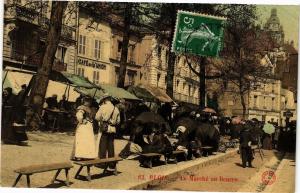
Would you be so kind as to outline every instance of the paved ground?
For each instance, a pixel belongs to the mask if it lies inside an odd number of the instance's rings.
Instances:
[[[240,165],[240,159],[238,154],[230,158],[218,165],[213,165],[195,171],[190,173],[181,179],[162,187],[157,187],[157,189],[172,190],[202,191],[242,192],[278,192],[292,193],[295,189],[295,163],[294,154],[287,154],[281,162],[282,154],[276,152],[264,150],[264,160],[261,160],[257,154],[256,158],[253,163],[255,168],[242,168]],[[261,182],[266,171],[274,171],[276,177],[270,178],[268,186]]]
[[[33,164],[52,163],[66,161],[68,161],[71,153],[74,136],[65,134],[29,133],[29,141],[28,146],[2,145],[1,148],[1,159],[2,163],[1,172],[1,185],[8,187],[12,185],[17,175],[13,171],[17,168]],[[139,166],[139,162],[136,160],[124,160],[118,164],[118,169],[120,172],[118,176],[108,176],[104,177],[99,173],[102,173],[102,169],[93,167],[91,170],[93,180],[90,182],[85,181],[85,177],[81,180],[74,179],[74,176],[78,168],[75,164],[74,169],[70,170],[71,188],[94,188],[117,189],[128,189],[140,183],[142,183],[152,179],[160,177],[186,167],[190,167],[198,164],[206,160],[212,159],[214,156],[184,162],[180,162],[176,165],[174,164],[162,165],[152,168],[154,169],[143,168]],[[49,172],[32,175],[31,178],[31,187],[67,188],[61,183],[49,185],[51,180],[55,173],[56,172]],[[116,148],[117,155],[127,142],[126,140],[116,140],[115,144]],[[17,186],[20,187],[26,187],[26,180],[22,176],[22,178]],[[84,169],[81,174],[87,174]],[[61,175],[61,179],[64,179],[64,175]],[[123,183],[114,183],[117,181]],[[144,179],[140,178],[144,175]]]
[[[270,192],[275,193],[291,193],[295,192],[295,173],[296,173],[295,169],[296,165],[295,158],[295,154],[287,153],[284,158],[281,162],[277,169],[275,173],[276,177],[273,184],[266,187],[264,191],[270,193]]]
[[[173,190],[222,191],[258,191],[258,187],[261,182],[261,173],[277,164],[279,173],[276,174],[278,180],[274,183],[274,187],[282,187],[284,183],[286,188],[280,192],[291,192],[294,183],[295,167],[292,158],[284,159],[283,164],[278,166],[279,160],[272,151],[264,151],[265,155],[263,162],[257,154],[253,164],[256,168],[243,168],[239,166],[240,160],[239,155],[232,150],[232,157],[228,158],[224,161],[214,165],[206,165],[198,169],[180,175],[175,182],[172,182],[162,187],[155,187],[159,189]],[[16,175],[13,170],[19,167],[35,164],[68,161],[71,153],[74,136],[66,134],[29,133],[29,146],[2,145],[1,148],[1,186],[11,186],[15,179]],[[94,167],[91,170],[93,180],[90,182],[85,181],[85,177],[79,180],[73,178],[79,166],[75,166],[70,172],[71,188],[92,188],[115,189],[128,189],[140,183],[143,183],[153,179],[159,179],[164,180],[166,175],[176,172],[176,171],[192,167],[213,159],[223,156],[225,154],[218,154],[218,155],[206,157],[185,162],[180,162],[176,165],[174,164],[162,165],[149,169],[139,167],[139,162],[136,160],[125,160],[119,163],[118,168],[120,172],[118,176],[110,176],[102,177],[102,170]],[[31,177],[31,187],[67,188],[61,183],[49,184],[55,172],[48,172],[46,173],[36,174]],[[124,140],[116,140],[116,154],[122,149],[127,142]],[[26,181],[23,177],[17,187],[26,187]],[[81,174],[86,174],[85,169]],[[64,174],[59,178],[64,179]],[[251,179],[254,182],[250,183]]]

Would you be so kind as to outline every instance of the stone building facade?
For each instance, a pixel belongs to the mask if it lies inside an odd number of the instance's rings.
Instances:
[[[12,66],[25,69],[36,70],[41,63],[42,53],[45,48],[47,32],[49,28],[51,6],[51,2],[45,1],[38,1],[20,0],[16,1],[12,0],[7,0],[4,4],[5,9],[4,13],[3,46],[3,66]],[[69,2],[66,13],[70,13],[65,16],[62,28],[62,33],[58,48],[55,57],[53,69],[60,71],[66,71],[74,73],[75,68],[76,28],[77,15],[76,12],[71,12],[67,11],[75,4],[73,2]]]
[[[140,84],[147,84],[154,87],[157,87],[165,91],[166,91],[167,81],[167,71],[169,50],[167,45],[158,41],[153,35],[147,35],[143,38],[141,50],[141,55],[143,59],[143,63],[140,74],[141,79],[140,80]],[[175,62],[175,69],[173,87],[174,99],[179,102],[184,102],[194,104],[199,104],[199,80],[197,76],[190,70],[184,57],[180,56],[177,56]]]

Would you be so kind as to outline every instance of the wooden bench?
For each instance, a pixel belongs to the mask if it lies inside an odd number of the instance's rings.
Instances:
[[[64,169],[65,171],[66,179],[65,183],[68,187],[69,185],[69,174],[68,176],[69,169],[71,169],[73,167],[71,163],[69,162],[63,162],[61,163],[45,164],[33,165],[25,167],[20,168],[14,171],[15,172],[19,174],[16,179],[12,187],[15,187],[19,181],[22,175],[26,175],[27,181],[27,186],[30,187],[30,177],[31,175],[36,173],[40,173],[57,170],[57,171],[54,177],[51,182],[53,184],[56,179],[57,181],[57,178],[61,170]]]
[[[176,150],[172,152],[172,154],[166,156],[165,154],[165,156],[168,162],[171,157],[174,158],[174,163],[176,163],[177,165],[178,161],[178,155],[182,155],[184,156],[184,160],[187,161],[187,153],[186,155],[185,151],[181,150]]]
[[[122,161],[122,158],[118,157],[112,157],[114,158],[97,159],[82,161],[77,161],[73,163],[76,164],[80,166],[75,176],[75,180],[76,178],[77,180],[80,173],[83,168],[83,167],[87,167],[87,180],[90,181],[91,181],[91,177],[90,170],[91,167],[100,164],[106,164],[105,168],[104,169],[103,174],[107,173],[108,163],[116,163],[116,164],[120,161]],[[115,166],[113,174],[116,175],[118,174],[117,167],[118,166]]]
[[[143,153],[145,154],[140,154],[140,161],[141,159],[149,161],[149,168],[152,169],[152,164],[153,166],[152,162],[154,158],[163,156],[164,158],[164,163],[167,164],[167,160],[165,155],[158,153]]]
[[[210,146],[205,146],[201,147],[201,148],[204,154],[205,152],[207,157],[208,156],[210,151],[214,148]]]

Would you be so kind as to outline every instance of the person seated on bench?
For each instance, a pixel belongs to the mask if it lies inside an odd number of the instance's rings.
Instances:
[[[76,116],[78,121],[78,124],[76,129],[75,138],[72,155],[71,158],[73,160],[82,160],[93,159],[97,158],[96,146],[93,128],[91,113],[90,104],[91,106],[91,99],[86,97],[84,100],[84,104],[78,107],[77,110]]]

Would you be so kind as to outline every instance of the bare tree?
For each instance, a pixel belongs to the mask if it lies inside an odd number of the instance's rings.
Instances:
[[[49,76],[52,69],[53,63],[55,58],[55,54],[60,40],[62,25],[63,15],[68,3],[67,1],[52,1],[51,13],[49,29],[47,36],[45,53],[43,55],[42,64],[39,68],[33,84],[32,89],[30,95],[30,103],[34,105],[36,109],[35,109],[40,115],[41,113],[43,104],[48,84],[49,80]]]
[[[232,92],[234,92],[239,95],[243,109],[242,116],[246,117],[246,106],[245,95],[251,90],[256,88],[267,81],[270,76],[272,76],[269,67],[261,64],[261,60],[267,52],[272,46],[272,42],[268,35],[255,26],[255,21],[257,18],[256,11],[256,7],[252,5],[225,5],[222,14],[228,18],[228,25],[225,34],[225,47],[221,55],[222,59],[219,65],[214,66],[221,72],[223,81],[234,85]]]

